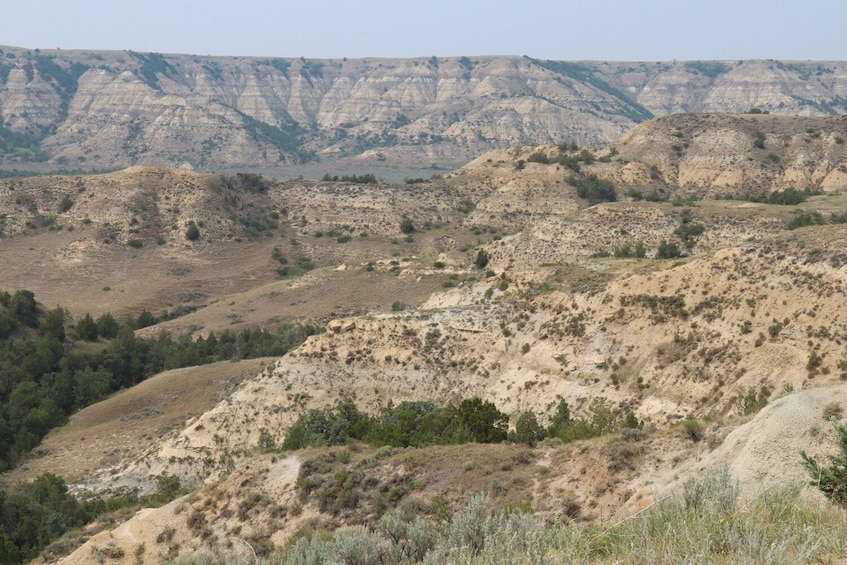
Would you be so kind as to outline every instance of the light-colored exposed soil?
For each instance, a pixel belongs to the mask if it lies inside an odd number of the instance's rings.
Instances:
[[[830,176],[811,171],[812,187],[828,190],[794,207],[731,200],[621,201],[590,206],[578,197],[563,165],[517,162],[537,151],[559,152],[553,146],[491,152],[437,183],[411,186],[363,186],[307,181],[272,183],[266,193],[228,193],[223,177],[142,169],[90,181],[84,193],[130,187],[135,173],[158,189],[143,202],[166,220],[135,203],[108,217],[90,217],[96,226],[121,225],[109,235],[81,221],[97,208],[74,203],[74,231],[27,227],[23,216],[8,224],[14,237],[0,242],[12,263],[0,283],[27,286],[50,305],[79,296],[72,313],[168,308],[185,303],[197,311],[140,332],[207,332],[304,320],[328,327],[282,359],[219,365],[164,374],[75,416],[67,428],[51,435],[23,471],[32,474],[48,468],[66,475],[77,489],[101,493],[154,489],[156,476],[167,471],[200,491],[158,511],[146,511],[111,534],[101,534],[73,559],[86,559],[110,544],[149,560],[238,538],[278,544],[312,518],[328,527],[369,518],[369,505],[342,516],[319,511],[314,501],[295,502],[297,458],[256,457],[262,430],[278,442],[302,411],[350,398],[370,413],[408,398],[447,403],[478,395],[493,402],[514,420],[528,409],[545,421],[559,397],[567,399],[575,416],[585,416],[593,399],[602,397],[619,417],[631,411],[653,431],[625,446],[617,436],[566,446],[548,444],[524,456],[522,446],[440,448],[402,453],[353,452],[351,466],[370,454],[382,461],[372,475],[381,482],[414,470],[426,483],[405,503],[414,506],[446,492],[458,506],[474,488],[509,492],[500,502],[531,500],[534,510],[551,514],[574,500],[587,520],[629,515],[710,468],[727,464],[748,492],[804,480],[797,452],[825,453],[832,439],[823,413],[839,418],[846,403],[843,357],[847,335],[847,224],[834,223],[786,231],[797,213],[819,214],[827,222],[847,210],[847,194],[821,182]],[[691,136],[689,151],[655,148],[672,169],[653,171],[635,132],[615,147],[631,161],[597,162],[584,170],[617,181],[646,174],[670,196],[721,193],[705,171],[697,178],[694,155],[708,136],[758,180],[763,193],[778,188],[806,135],[815,167],[838,168],[834,136],[808,134],[809,122],[697,117],[693,122],[659,121],[644,125],[643,135]],[[778,174],[775,159],[745,159],[755,138],[753,127],[761,127],[768,146],[789,135],[778,156],[787,168]],[[232,515],[253,491],[275,502],[236,523]],[[45,185],[25,180],[11,192],[27,195],[40,211],[48,209]],[[274,271],[305,256],[319,268],[280,279]],[[493,457],[522,459],[517,483],[510,484]],[[187,243],[179,233],[190,218],[204,221],[200,243]],[[278,213],[279,223],[253,234],[247,224],[270,218],[255,213],[263,206]],[[705,438],[693,443],[679,423],[689,416],[702,422]],[[667,260],[654,259],[662,241],[675,241],[686,256]],[[151,229],[140,250],[126,246],[138,224]],[[640,243],[646,257],[615,258],[614,250]],[[149,240],[172,221],[180,227],[160,247]],[[704,232],[686,242],[678,233],[679,226],[701,224]],[[403,217],[413,218],[416,229],[408,241],[398,228]],[[208,529],[187,523],[197,511],[203,513]],[[484,268],[474,264],[480,249],[490,257]],[[155,541],[164,526],[175,530],[163,543]]]

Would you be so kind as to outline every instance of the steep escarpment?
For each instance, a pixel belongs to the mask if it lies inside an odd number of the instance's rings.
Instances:
[[[843,62],[784,63],[776,61],[625,63],[544,61],[525,57],[468,57],[401,59],[320,60],[281,58],[218,57],[122,52],[30,50],[5,46],[0,53],[0,136],[4,167],[39,166],[46,168],[119,168],[139,163],[210,170],[233,167],[275,167],[318,158],[332,160],[357,156],[366,161],[422,165],[462,162],[493,148],[569,140],[584,145],[603,145],[615,139],[636,124],[657,115],[681,112],[739,112],[755,107],[775,113],[810,115],[840,114],[847,111],[847,68]]]

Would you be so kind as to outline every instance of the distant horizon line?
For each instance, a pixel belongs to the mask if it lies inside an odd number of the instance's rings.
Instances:
[[[802,59],[753,57],[743,58],[706,58],[686,59],[682,58],[660,59],[613,59],[591,58],[551,58],[539,57],[523,54],[473,54],[398,56],[383,55],[363,56],[308,57],[304,55],[295,56],[285,55],[255,55],[233,54],[226,55],[204,54],[196,52],[162,51],[109,48],[96,48],[28,47],[16,45],[0,45],[0,49],[5,50],[10,49],[37,52],[76,52],[80,53],[99,52],[155,54],[173,56],[186,56],[210,58],[238,58],[259,59],[266,58],[296,60],[350,61],[385,60],[428,60],[435,56],[437,59],[466,58],[512,58],[548,61],[622,63],[645,63],[668,64],[706,61],[723,62],[736,62],[773,61],[798,63],[827,62],[847,62],[847,59]]]

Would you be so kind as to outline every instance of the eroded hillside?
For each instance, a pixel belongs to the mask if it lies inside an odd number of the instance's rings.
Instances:
[[[545,518],[593,522],[646,508],[706,469],[727,463],[747,491],[803,480],[797,451],[826,452],[831,441],[826,422],[843,418],[847,279],[847,196],[836,172],[844,164],[844,119],[693,115],[660,119],[645,124],[601,153],[578,147],[530,146],[490,152],[442,179],[401,186],[335,181],[288,181],[141,168],[110,175],[7,180],[0,184],[8,235],[0,244],[16,253],[2,284],[33,282],[59,301],[66,286],[37,275],[55,267],[46,258],[66,248],[99,249],[61,267],[74,292],[92,304],[105,293],[128,311],[146,304],[162,304],[191,280],[194,311],[142,331],[205,332],[299,320],[322,322],[327,330],[247,379],[240,372],[224,398],[202,413],[177,410],[153,393],[165,378],[79,414],[74,433],[89,465],[68,465],[65,474],[77,493],[153,492],[160,476],[176,476],[195,493],[97,534],[68,559],[73,563],[112,553],[124,560],[159,560],[201,548],[232,549],[235,537],[267,552],[308,528],[332,530],[346,524],[371,524],[390,507],[420,514],[461,507],[475,490],[487,492],[501,509],[526,505]],[[380,449],[362,445],[277,454],[288,430],[303,412],[349,400],[369,415],[408,399],[446,405],[476,396],[494,403],[514,424],[528,410],[546,426],[561,399],[578,419],[605,410],[616,426],[630,413],[642,427],[625,434],[563,444],[551,439],[535,448],[514,444]],[[139,417],[150,430],[134,451],[97,438],[120,424],[121,406],[134,399],[172,410],[164,428],[155,411]],[[36,456],[9,478],[30,476],[51,469],[62,452],[66,430],[49,436]],[[697,175],[690,172],[706,156],[744,162],[749,180],[726,187],[715,183],[708,160]],[[98,260],[125,274],[110,292],[91,286]],[[160,286],[152,266],[169,261],[163,269],[192,265],[177,281]],[[592,203],[580,190],[610,180],[616,198]],[[814,182],[795,184],[779,164],[802,162]],[[796,187],[791,205],[748,200],[781,192]],[[185,239],[190,220],[200,227],[199,239]],[[646,170],[649,182],[629,173]]]
[[[655,116],[684,112],[741,112],[755,107],[778,114],[807,115],[844,114],[847,70],[843,62],[717,61],[661,62],[578,62],[544,61],[526,57],[467,57],[400,59],[334,59],[219,57],[127,52],[30,50],[5,46],[0,53],[0,138],[4,167],[81,168],[119,168],[140,164],[201,169],[276,167],[313,159],[382,162],[423,168],[436,164],[456,165],[494,147],[573,141],[583,145],[605,145],[638,123]]]

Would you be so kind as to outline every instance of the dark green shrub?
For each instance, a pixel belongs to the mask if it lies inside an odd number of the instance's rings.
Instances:
[[[759,391],[751,390],[745,395],[740,397],[740,410],[745,415],[755,414],[767,405],[771,392],[769,388],[764,385]]]
[[[20,290],[15,292],[8,301],[7,306],[9,317],[14,321],[20,322],[29,327],[38,327],[37,310],[37,305],[34,293],[28,290]]]
[[[683,432],[688,438],[695,442],[700,441],[704,436],[704,431],[702,426],[698,420],[690,415],[681,423]]]
[[[592,401],[589,407],[589,417],[569,421],[565,427],[559,430],[556,436],[565,442],[569,442],[593,438],[610,433],[616,429],[616,417],[612,410],[608,401],[602,397],[595,397]]]
[[[137,239],[130,239],[127,241],[127,245],[133,248],[137,249],[143,247],[143,243],[141,240]]]
[[[586,148],[581,151],[579,155],[579,159],[587,165],[590,165],[594,163],[595,159],[593,152]]]
[[[199,228],[194,221],[189,221],[185,234],[185,238],[190,241],[195,241],[199,239],[201,235]]]
[[[60,202],[59,208],[60,214],[68,211],[74,206],[74,202],[69,196],[65,195]]]
[[[247,191],[257,193],[265,193],[268,191],[269,187],[266,181],[261,174],[249,173],[237,173],[235,181],[241,188]]]
[[[577,173],[581,170],[579,157],[572,155],[560,154],[557,159],[557,163]]]
[[[675,242],[661,241],[656,254],[656,259],[669,259],[678,258],[682,256],[682,255],[678,246]]]
[[[99,331],[96,323],[93,319],[90,314],[86,313],[85,316],[78,321],[75,328],[75,332],[80,339],[87,341],[97,341]]]
[[[155,497],[160,503],[164,504],[173,500],[179,496],[181,489],[181,483],[178,476],[166,473],[161,473],[156,478],[157,491],[156,492]]]
[[[566,400],[562,397],[557,405],[556,409],[550,420],[547,430],[547,435],[551,437],[558,437],[571,422],[569,406]]]
[[[572,175],[565,180],[577,189],[577,195],[581,198],[588,200],[591,205],[601,202],[615,202],[617,198],[613,183],[610,181],[598,178],[596,175],[590,175],[583,177]]]
[[[297,267],[305,271],[314,270],[315,266],[312,259],[308,257],[299,257],[297,260]]]
[[[15,328],[14,322],[4,313],[0,312],[0,341],[4,341],[10,337]]]
[[[405,234],[410,234],[415,231],[415,227],[412,220],[408,217],[404,217],[400,223],[400,231]]]
[[[548,164],[551,162],[548,156],[543,152],[539,151],[531,154],[527,159],[527,161],[533,163]]]
[[[284,265],[288,263],[288,259],[283,256],[281,250],[276,247],[272,251],[272,259],[277,260],[280,264]]]
[[[468,214],[475,209],[475,203],[470,200],[462,200],[457,207],[458,211],[464,214]]]
[[[714,78],[729,71],[732,68],[727,65],[718,61],[695,61],[693,62],[685,63],[685,68],[690,71],[695,73],[704,75],[711,78]],[[757,112],[750,111],[749,113],[761,113],[761,111]]]
[[[479,249],[477,256],[474,262],[478,269],[483,269],[489,264],[490,258],[487,252],[483,249]]]
[[[524,443],[532,447],[539,441],[545,438],[546,434],[544,429],[540,426],[534,413],[526,411],[521,413],[516,422],[515,430],[510,439],[518,443]]]
[[[633,412],[628,412],[621,426],[623,430],[624,429],[639,429],[643,428],[643,422],[639,422],[639,421]]]
[[[646,247],[642,241],[637,241],[634,246],[628,242],[618,246],[614,247],[612,255],[616,258],[644,258],[646,255]],[[601,256],[599,253],[594,255]],[[607,252],[605,256],[609,256]]]
[[[348,182],[358,184],[377,184],[378,180],[374,174],[370,173],[359,175],[344,175],[340,177],[336,176],[330,177],[327,173],[323,178],[324,181],[335,181]]]
[[[119,324],[111,314],[107,312],[99,317],[96,322],[97,326],[97,333],[105,339],[111,339],[116,336],[119,328]]]
[[[674,232],[683,242],[688,249],[692,248],[695,243],[695,238],[699,237],[704,231],[704,226],[698,223],[693,225],[685,216],[680,226],[678,226]]]
[[[767,198],[767,203],[781,205],[796,205],[801,203],[807,199],[812,193],[808,191],[800,191],[792,187],[790,187],[780,191],[776,191],[769,194]]]
[[[785,229],[791,230],[816,225],[821,225],[825,223],[821,214],[817,212],[807,213],[809,212],[801,212],[789,221]]]
[[[491,443],[503,441],[507,438],[508,424],[508,417],[497,409],[493,403],[476,397],[463,400],[459,405],[456,419],[458,424],[469,432],[473,441],[480,443]]]
[[[847,508],[847,425],[841,423],[834,426],[840,453],[836,455],[828,455],[830,466],[822,466],[818,461],[811,457],[804,451],[800,452],[802,466],[807,470],[811,479],[810,484],[821,490],[825,496],[837,504]]]

